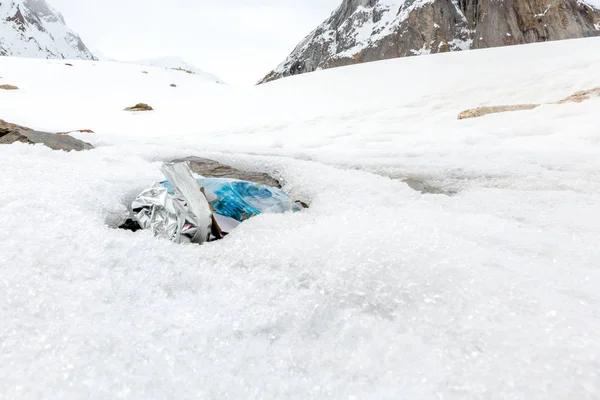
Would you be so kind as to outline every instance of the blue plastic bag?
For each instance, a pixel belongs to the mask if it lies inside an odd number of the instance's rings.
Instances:
[[[207,199],[213,208],[215,213],[242,222],[254,216],[264,213],[281,213],[291,211],[300,211],[302,207],[295,203],[283,190],[252,182],[221,178],[201,178],[197,180],[200,187],[203,188]],[[175,194],[175,190],[167,180],[160,183],[168,190],[171,195]]]

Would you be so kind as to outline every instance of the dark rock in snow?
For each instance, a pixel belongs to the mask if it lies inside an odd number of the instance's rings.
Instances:
[[[32,130],[29,128],[10,123],[7,122],[1,119],[0,120],[0,137],[1,137],[6,134],[12,132],[16,130]]]
[[[282,188],[281,184],[275,179],[265,173],[241,171],[230,166],[225,165],[213,160],[197,157],[188,157],[183,159],[173,160],[173,162],[179,162],[186,161],[190,164],[190,169],[195,173],[206,177],[227,178],[248,181],[266,185],[271,187]]]
[[[149,105],[145,103],[139,103],[134,106],[125,108],[125,111],[130,111],[134,112],[143,111],[153,111],[153,108]]]
[[[19,142],[31,144],[36,144],[40,143],[54,150],[75,151],[89,150],[94,148],[92,145],[67,135],[60,135],[51,133],[35,131],[28,128],[8,123],[0,119],[0,144],[10,144]]]
[[[4,85],[0,85],[0,89],[5,90],[16,90],[20,89],[16,86],[8,84],[2,84]]]

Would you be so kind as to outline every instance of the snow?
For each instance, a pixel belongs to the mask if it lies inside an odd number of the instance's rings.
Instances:
[[[152,66],[173,69],[182,69],[186,71],[190,71],[198,75],[203,76],[209,80],[219,83],[224,81],[215,75],[204,71],[184,61],[181,57],[175,56],[171,56],[169,57],[162,57],[146,59],[131,61],[131,63],[148,66]]]
[[[600,0],[581,0],[580,2],[584,4],[587,4],[599,9],[600,9]]]
[[[21,144],[0,147],[2,165],[0,207],[0,392],[7,398],[126,398],[130,399],[189,398],[285,398],[462,399],[466,398],[589,399],[600,397],[599,283],[600,147],[600,98],[460,121],[455,118],[464,109],[484,105],[552,102],[578,91],[600,86],[600,38],[585,39],[399,59],[303,74],[252,88],[234,88],[176,71],[120,63],[76,61],[71,68],[58,61],[0,58],[1,83],[16,84],[21,90],[0,93],[1,118],[49,132],[91,128],[95,134],[76,134],[98,148],[84,153],[67,153]],[[263,215],[242,224],[224,241],[202,246],[184,246],[153,238],[148,232],[133,233],[111,229],[126,212],[126,204],[141,190],[160,178],[160,161],[190,155],[211,157],[241,167],[268,172],[282,179],[291,196],[309,202],[312,208],[297,214]],[[130,114],[122,108],[142,101],[154,106],[155,112]],[[438,194],[415,192],[403,180],[418,181]]]

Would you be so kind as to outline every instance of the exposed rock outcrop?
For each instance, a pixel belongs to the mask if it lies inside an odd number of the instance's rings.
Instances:
[[[345,0],[331,16],[299,44],[287,59],[258,83],[263,83],[284,77],[322,69],[359,63],[407,56],[503,46],[600,35],[600,11],[583,0]]]
[[[0,2],[0,56],[13,56],[43,58],[74,59],[94,60],[96,59],[75,32],[68,28],[62,15],[50,7],[45,0],[5,0]]]
[[[42,144],[54,150],[75,151],[80,151],[93,149],[92,145],[77,139],[68,135],[61,135],[44,132],[34,131],[29,128],[9,123],[0,119],[0,144],[10,144],[20,142],[30,144]]]
[[[458,115],[458,120],[476,118],[491,114],[515,111],[530,110],[541,106],[541,104],[521,104],[517,105],[487,106],[483,106],[463,111]],[[546,104],[557,105],[569,103],[580,103],[594,97],[600,97],[600,87],[592,89],[577,92],[561,100]]]

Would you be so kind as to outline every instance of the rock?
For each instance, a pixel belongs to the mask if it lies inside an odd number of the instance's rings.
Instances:
[[[531,110],[540,106],[537,104],[524,104],[522,105],[494,106],[483,106],[472,109],[466,110],[462,112],[458,115],[458,120],[473,118],[481,117],[486,115],[491,114],[514,111],[527,110]]]
[[[73,67],[73,64],[69,63],[65,63],[66,67],[67,66]]]
[[[577,92],[570,96],[555,103],[556,104],[561,104],[573,102],[576,103],[580,103],[591,98],[593,96],[600,97],[600,87],[589,90],[581,91]]]
[[[5,134],[10,133],[14,131],[25,130],[32,130],[29,128],[10,123],[7,122],[1,119],[0,120],[0,137],[4,136]]]
[[[458,120],[480,117],[491,114],[514,111],[525,110],[530,110],[539,107],[541,104],[523,104],[519,105],[489,106],[483,106],[472,109],[465,110],[458,115]],[[546,104],[557,105],[568,103],[580,103],[593,97],[600,97],[600,87],[592,89],[577,92],[572,95],[564,99]]]
[[[149,74],[149,72],[147,71],[143,71],[140,73],[145,74]]]
[[[191,70],[180,67],[176,67],[178,68],[170,68],[176,71],[179,71],[184,72],[188,74],[195,74],[195,72],[191,71]]]
[[[89,150],[94,148],[92,145],[67,135],[59,135],[50,133],[34,131],[28,128],[13,124],[8,123],[0,119],[0,144],[10,144],[18,142],[32,144],[36,144],[40,143],[54,150],[75,151]]]
[[[139,103],[132,107],[128,107],[123,110],[128,111],[137,112],[142,111],[153,111],[153,108],[147,104],[145,103]]]
[[[174,88],[178,87],[177,86],[176,84],[171,84],[170,86]]]
[[[4,85],[0,85],[0,89],[5,90],[16,90],[20,89],[16,86],[7,84],[2,84]]]
[[[197,157],[189,157],[181,159],[174,160],[171,162],[179,162],[186,161],[190,164],[190,169],[195,173],[205,177],[226,178],[235,179],[253,182],[273,187],[280,188],[283,186],[278,181],[265,173],[241,171],[230,166],[225,165],[213,160]]]
[[[332,15],[298,45],[286,60],[259,82],[263,83],[284,77],[333,67],[407,56],[503,46],[573,38],[580,38],[600,35],[600,11],[583,0],[434,0],[430,1],[412,0],[392,2],[385,0],[345,0]]]
[[[73,133],[95,133],[93,130],[89,129],[83,129],[81,130],[75,130],[64,132],[58,132],[55,134],[62,135],[67,135]]]

